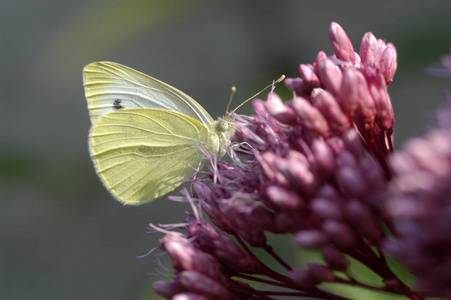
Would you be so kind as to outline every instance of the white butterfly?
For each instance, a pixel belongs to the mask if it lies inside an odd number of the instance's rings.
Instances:
[[[113,62],[95,62],[84,67],[84,84],[92,125],[89,136],[89,150],[97,173],[106,187],[116,199],[126,204],[138,204],[158,199],[170,192],[180,185],[182,180],[192,178],[196,168],[200,167],[206,158],[200,147],[204,147],[210,153],[222,157],[235,129],[231,124],[224,122],[214,121],[201,105],[184,93],[169,85],[135,70]]]

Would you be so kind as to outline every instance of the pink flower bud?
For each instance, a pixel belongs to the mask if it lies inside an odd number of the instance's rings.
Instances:
[[[193,194],[198,198],[207,199],[211,199],[212,192],[210,188],[205,184],[198,181],[194,181],[192,186]]]
[[[299,67],[300,76],[305,83],[309,85],[311,91],[313,88],[320,87],[321,82],[314,70],[314,69],[313,65],[309,65],[301,64]]]
[[[390,101],[386,85],[384,80],[381,74],[371,74],[368,88],[371,95],[376,106],[377,111],[376,120],[378,124],[382,129],[387,130],[392,129],[394,125],[394,114],[392,105]]]
[[[212,298],[206,297],[206,296],[193,293],[180,293],[171,298],[171,300],[208,300]]]
[[[315,263],[309,263],[308,266],[308,273],[313,281],[318,283],[325,282],[330,282],[334,281],[335,277],[335,275],[330,267],[323,265]]]
[[[323,229],[327,236],[329,240],[339,248],[342,249],[347,249],[352,247],[356,243],[356,238],[354,233],[349,227],[349,226],[344,223],[338,221],[332,220],[326,220],[323,224]]]
[[[310,289],[311,288],[315,287],[317,284],[317,282],[314,282],[311,277],[308,271],[307,270],[303,270],[295,269],[290,272],[290,278],[295,282],[302,287]]]
[[[292,233],[296,232],[300,230],[304,227],[303,220],[300,220],[300,218],[297,218],[298,214],[296,211],[292,210],[279,210],[275,215],[273,219],[274,225],[274,233]]]
[[[324,246],[327,242],[327,238],[326,236],[322,231],[313,229],[311,230],[304,230],[299,232],[294,235],[293,240],[296,245],[309,248],[316,248]]]
[[[397,217],[407,219],[418,219],[426,215],[429,210],[428,203],[418,203],[414,197],[406,196],[398,196],[395,202],[389,204],[388,208],[391,214]],[[419,178],[418,176],[412,176],[410,184],[411,186],[415,184]],[[399,179],[394,182],[398,185],[405,184],[405,182],[401,183]],[[420,178],[421,180],[425,180],[425,178]]]
[[[270,200],[278,206],[284,209],[299,209],[303,205],[303,201],[297,193],[293,191],[280,186],[273,185],[266,188],[266,194]]]
[[[315,164],[318,170],[319,175],[324,178],[328,178],[334,173],[336,165],[335,156],[332,150],[324,140],[320,139],[315,139],[312,144],[311,150],[315,159]]]
[[[360,197],[364,196],[367,192],[367,187],[366,182],[362,173],[358,169],[348,166],[341,166],[337,172],[337,180],[339,184],[345,194],[350,197]]]
[[[339,153],[343,151],[344,147],[342,139],[337,136],[332,136],[328,138],[325,140],[327,144],[332,150],[335,153]]]
[[[178,270],[193,270],[212,278],[221,278],[222,274],[220,265],[214,257],[195,248],[186,237],[179,233],[169,232],[160,242],[163,247],[171,258],[174,268]]]
[[[218,206],[218,202],[214,200],[215,195],[211,194],[210,195],[208,191],[209,187],[203,183],[197,182],[193,182],[193,190],[196,195],[201,199],[200,204],[202,208],[205,212],[210,218],[212,222],[222,230],[228,232],[233,231],[232,226],[229,221],[225,218],[223,213]],[[200,198],[204,196],[206,198]]]
[[[296,118],[296,116],[293,110],[289,107],[283,103],[283,102],[278,95],[273,93],[268,101],[264,103],[265,107],[269,114],[270,114],[277,120],[282,123],[290,125],[295,124]]]
[[[329,199],[335,201],[340,201],[341,199],[341,194],[338,192],[336,188],[328,184],[327,184],[323,186],[322,186],[320,190],[318,191],[317,196],[321,198],[324,198]]]
[[[344,166],[353,168],[357,169],[359,167],[358,162],[358,157],[355,156],[352,152],[347,150],[348,149],[343,149],[339,155],[338,160],[339,164],[341,167]]]
[[[323,59],[318,62],[319,75],[323,83],[324,83],[325,89],[334,95],[338,95],[340,91],[340,87],[342,83],[342,78],[343,76],[341,71],[336,64],[335,64],[329,59]]]
[[[285,160],[281,160],[276,164],[276,168],[282,173],[296,190],[300,190],[304,194],[310,195],[314,193],[319,185],[316,174],[312,173],[312,167],[310,163],[302,153],[293,150],[288,153]]]
[[[170,299],[177,294],[184,292],[186,290],[181,285],[179,281],[170,282],[164,281],[157,281],[152,284],[153,289],[156,293],[161,296],[165,298]]]
[[[385,79],[387,86],[393,81],[394,76],[397,69],[397,54],[396,49],[393,44],[389,43],[388,43],[386,47],[382,52],[379,64],[379,69],[380,71],[383,75]]]
[[[340,88],[340,98],[339,96],[340,105],[344,113],[348,115],[352,115],[359,105],[359,101],[363,101],[367,102],[366,98],[370,97],[368,90],[367,84],[363,74],[354,68],[346,68],[343,73],[343,77],[342,84]]]
[[[233,136],[234,140],[236,138],[240,142],[246,140],[246,142],[251,143],[255,145],[261,145],[265,143],[265,141],[253,131],[251,130],[247,127],[241,127],[239,131],[235,131],[235,135]]]
[[[258,115],[265,115],[267,112],[265,106],[265,102],[259,99],[256,99],[252,101],[252,105],[254,112]]]
[[[319,62],[323,60],[327,59],[327,56],[325,52],[324,51],[320,51],[319,53],[318,51],[317,57],[313,64],[313,68],[316,74],[320,74],[319,69]]]
[[[368,90],[365,90],[362,85],[362,90],[359,92],[362,96],[359,101],[357,109],[355,111],[354,121],[358,126],[362,130],[369,130],[369,128],[372,128],[375,121],[377,112],[375,103]]]
[[[342,135],[342,138],[347,151],[349,151],[348,153],[354,157],[360,157],[366,154],[365,153],[362,143],[362,140],[360,136],[355,129],[350,129]]]
[[[364,237],[372,241],[376,241],[382,236],[382,232],[380,227],[378,223],[370,211],[369,208],[357,200],[353,199],[346,206],[346,217],[349,222],[354,226],[355,230],[359,233]]]
[[[310,94],[312,89],[313,89],[312,85],[300,78],[287,78],[283,81],[288,89],[296,94],[296,95],[304,97],[309,97]]]
[[[355,63],[355,53],[351,42],[345,32],[339,24],[332,22],[329,29],[329,35],[337,58],[347,62]]]
[[[249,255],[240,248],[227,236],[217,231],[213,227],[210,223],[204,222],[197,222],[189,227],[189,231],[194,239],[192,243],[196,245],[196,248],[200,249],[215,256],[221,264],[226,265],[237,272],[248,273],[254,273],[259,271],[259,264],[253,257]]]
[[[261,155],[257,155],[256,157],[263,172],[268,179],[272,181],[277,182],[283,185],[288,185],[288,181],[285,175],[281,174],[277,169],[276,167],[277,163],[280,163],[280,160],[283,160],[271,152],[266,152]]]
[[[291,91],[296,93],[301,91],[301,88],[303,81],[301,78],[286,78],[284,81],[285,86]]]
[[[386,179],[384,177],[383,172],[379,164],[371,157],[367,156],[363,156],[360,160],[360,168],[365,175],[365,180],[369,188],[373,190],[379,190],[384,188],[386,183]]]
[[[374,35],[370,32],[367,32],[363,37],[361,42],[360,51],[360,55],[361,61],[363,65],[371,65],[375,62],[378,55],[379,49],[379,44],[377,40]]]
[[[319,135],[326,136],[329,134],[329,126],[326,120],[319,110],[310,104],[310,102],[305,99],[300,97],[295,97],[292,101],[291,105],[297,115],[301,125],[310,130],[317,132]]]
[[[339,202],[324,198],[315,198],[311,203],[310,205],[313,212],[326,219],[328,218],[335,219],[340,219],[342,218],[342,214],[340,205],[341,205]]]
[[[326,246],[323,250],[323,255],[324,259],[326,262],[332,269],[337,270],[346,270],[348,266],[348,262],[336,248],[331,246]]]
[[[206,295],[208,298],[221,299],[227,300],[233,298],[231,293],[222,285],[218,282],[200,273],[193,271],[184,271],[179,274],[180,281],[183,286],[188,290],[202,295]]]
[[[229,225],[230,229],[231,230],[225,231],[230,234],[235,234],[239,235],[250,244],[254,247],[260,247],[266,245],[266,238],[264,232],[265,230],[274,231],[275,225],[273,218],[273,214],[267,209],[261,206],[256,206],[255,200],[247,198],[251,195],[247,193],[235,192],[232,199],[220,201],[219,210],[222,214],[220,220]],[[212,220],[218,228],[219,227],[216,220]],[[246,180],[241,184],[247,184]],[[223,231],[225,229],[219,228]]]
[[[338,132],[342,132],[350,127],[350,123],[348,119],[341,109],[333,96],[328,92],[319,88],[317,88],[312,91],[311,97],[315,107],[322,113],[327,120],[330,127],[334,130]]]

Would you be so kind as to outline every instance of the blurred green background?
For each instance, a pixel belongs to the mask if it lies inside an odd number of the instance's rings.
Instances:
[[[398,147],[406,138],[420,134],[433,119],[434,110],[445,101],[444,90],[450,87],[450,80],[427,77],[425,69],[449,51],[451,32],[451,1],[437,1],[277,1],[196,1],[108,0],[102,1],[2,0],[0,7],[0,175],[0,299],[153,299],[150,283],[158,277],[146,274],[156,272],[152,256],[141,259],[136,258],[158,245],[159,234],[146,234],[147,223],[177,223],[183,220],[186,206],[165,201],[138,207],[125,207],[111,198],[95,174],[87,149],[87,136],[90,125],[82,83],[82,68],[91,61],[106,60],[119,62],[162,80],[182,90],[197,100],[215,117],[224,113],[232,84],[238,87],[235,105],[283,74],[296,78],[299,63],[311,63],[320,49],[332,54],[328,33],[330,22],[335,21],[343,26],[358,51],[362,35],[368,31],[396,45],[399,61],[398,72],[389,90],[396,114],[395,142]],[[285,87],[281,83],[277,90],[284,94]],[[250,113],[249,105],[240,113]]]

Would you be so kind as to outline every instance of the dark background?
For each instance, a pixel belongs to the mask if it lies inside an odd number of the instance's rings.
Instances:
[[[147,223],[178,223],[184,219],[184,206],[166,201],[135,207],[125,207],[111,198],[96,176],[87,150],[87,136],[90,124],[82,83],[82,68],[88,63],[99,60],[110,60],[124,64],[162,80],[186,92],[199,102],[215,117],[224,113],[231,85],[237,85],[236,105],[282,74],[296,78],[299,63],[311,63],[320,49],[332,54],[328,33],[329,24],[335,20],[345,29],[358,51],[363,33],[370,31],[378,37],[393,43],[398,50],[398,71],[389,90],[396,114],[395,143],[398,148],[406,138],[421,134],[433,120],[434,110],[445,101],[444,90],[450,87],[450,79],[429,78],[425,70],[449,51],[451,32],[451,2],[447,1],[298,1],[172,1],[137,1],[115,0],[96,1],[26,0],[2,0],[0,6],[0,223],[0,299],[152,299],[151,283],[157,277],[145,274],[155,272],[152,255],[140,260],[136,258],[158,245],[159,234],[146,234]],[[283,83],[276,90],[287,96]],[[240,113],[251,113],[248,105]]]

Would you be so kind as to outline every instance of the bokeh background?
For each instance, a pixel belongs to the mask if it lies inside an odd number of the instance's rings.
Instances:
[[[447,53],[451,42],[451,1],[301,1],[231,0],[227,1],[121,0],[88,1],[34,0],[1,0],[0,8],[0,299],[154,299],[150,283],[159,277],[146,274],[156,272],[152,256],[141,259],[136,258],[158,245],[159,234],[147,234],[147,223],[177,223],[183,220],[186,206],[165,201],[137,207],[125,207],[111,198],[96,176],[87,150],[87,136],[90,125],[82,83],[82,68],[92,61],[109,60],[121,63],[160,79],[184,91],[200,102],[214,116],[223,115],[232,84],[238,87],[235,105],[283,74],[296,77],[299,63],[311,63],[320,49],[333,54],[327,31],[332,20],[342,25],[358,51],[362,35],[368,31],[394,44],[398,52],[398,72],[389,90],[396,114],[395,141],[398,148],[406,138],[421,134],[432,121],[435,109],[445,102],[444,90],[450,87],[450,79],[429,78],[425,70]],[[289,98],[284,86],[280,84],[276,90]],[[250,114],[250,104],[240,112]]]

